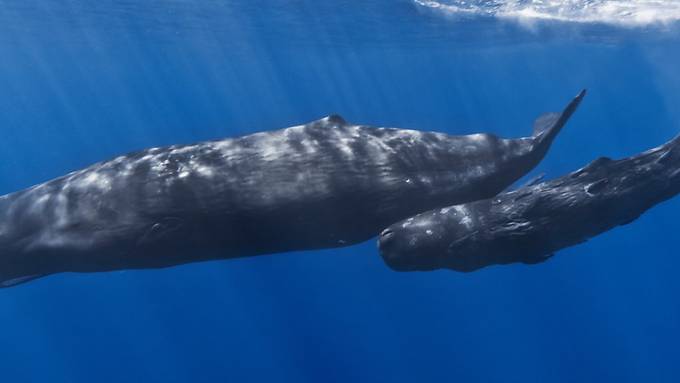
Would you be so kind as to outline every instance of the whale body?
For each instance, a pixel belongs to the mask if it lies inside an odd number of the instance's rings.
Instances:
[[[501,194],[492,198],[428,211],[394,224],[383,231],[379,237],[379,249],[384,260],[392,269],[404,271],[430,270],[443,268],[466,272],[497,264],[521,263],[533,264],[545,261],[561,249],[582,243],[591,238],[619,226],[629,224],[650,208],[680,193],[680,136],[665,144],[634,156],[618,160],[601,157],[583,168],[560,178]]]
[[[487,198],[497,194],[533,168],[544,156],[553,140],[582,99],[583,91],[560,113],[547,114],[538,119],[532,136],[514,139],[503,139],[490,134],[455,136],[440,133],[347,124],[340,116],[331,116],[308,124],[235,138],[200,143],[147,149],[108,160],[33,187],[0,197],[0,286],[10,286],[45,275],[62,272],[84,272],[165,267],[191,262],[352,245],[373,238],[387,225],[412,215],[435,207]]]

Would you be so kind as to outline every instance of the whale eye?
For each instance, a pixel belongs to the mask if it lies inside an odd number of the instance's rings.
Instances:
[[[181,228],[183,223],[181,219],[173,217],[166,217],[153,224],[137,242],[138,245],[144,245],[154,243],[168,239],[170,235],[174,233]]]

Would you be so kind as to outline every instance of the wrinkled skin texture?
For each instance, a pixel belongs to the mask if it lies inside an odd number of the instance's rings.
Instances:
[[[578,104],[580,97],[545,130],[534,136],[516,139],[504,139],[488,134],[453,136],[440,133],[351,125],[336,116],[295,127],[236,138],[190,145],[153,148],[115,158],[22,191],[0,197],[0,286],[10,286],[44,275],[67,271],[86,272],[122,269],[165,267],[190,262],[282,252],[344,246],[368,240],[390,223],[437,206],[471,201],[495,195],[533,168],[544,156],[554,138]]]
[[[635,156],[619,160],[600,158],[583,168],[561,178],[501,194],[493,198],[429,211],[392,225],[381,233],[379,245],[383,260],[394,269],[404,271],[446,268],[461,271],[472,271],[489,265],[519,262],[529,264],[545,261],[558,250],[581,243],[614,227],[630,223],[651,207],[680,193],[680,137],[668,143]]]

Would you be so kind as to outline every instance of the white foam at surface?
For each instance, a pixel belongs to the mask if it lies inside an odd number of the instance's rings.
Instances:
[[[445,0],[441,1],[421,0],[413,0],[417,5],[454,15],[483,16],[516,19],[521,22],[527,22],[543,20],[552,20],[565,22],[588,23],[598,23],[622,26],[637,27],[651,25],[666,25],[680,21],[680,0],[532,0]]]

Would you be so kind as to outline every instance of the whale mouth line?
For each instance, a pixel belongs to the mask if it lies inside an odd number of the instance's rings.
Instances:
[[[392,241],[396,234],[394,232],[391,228],[387,228],[380,232],[380,233],[378,237],[378,246],[379,248],[385,246]]]
[[[31,281],[45,276],[45,274],[37,274],[33,275],[29,275],[11,278],[0,280],[0,288],[4,288],[11,287]]]

